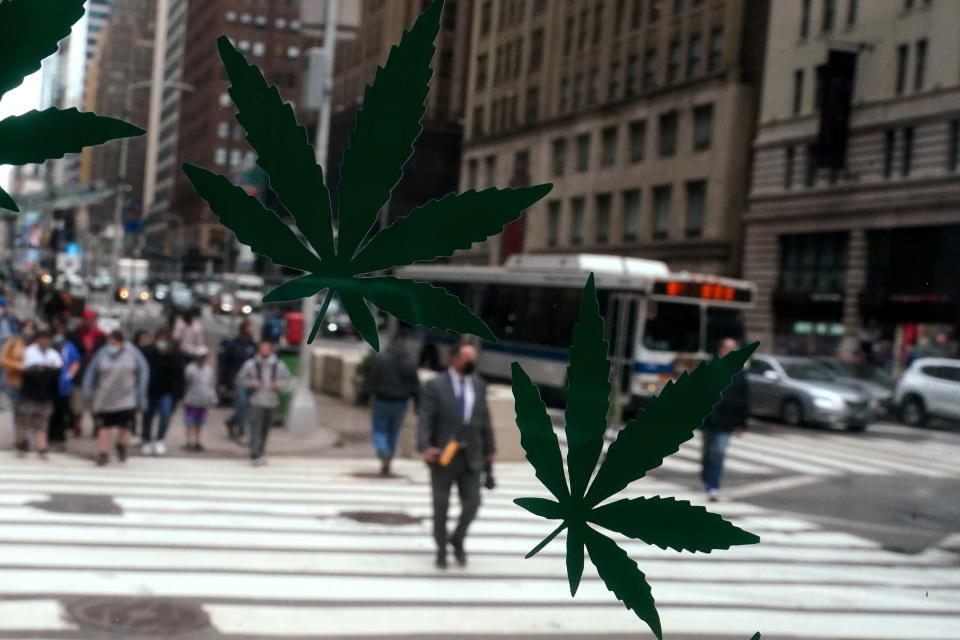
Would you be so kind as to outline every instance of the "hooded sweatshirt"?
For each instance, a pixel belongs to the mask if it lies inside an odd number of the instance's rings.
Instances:
[[[83,381],[83,397],[94,413],[113,412],[146,408],[147,402],[147,392],[149,377],[149,368],[140,350],[127,341],[116,354],[112,354],[108,345],[97,351],[86,371]]]

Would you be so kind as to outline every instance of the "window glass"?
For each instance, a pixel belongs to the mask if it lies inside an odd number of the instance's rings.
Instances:
[[[752,374],[762,375],[764,372],[773,370],[772,366],[765,362],[754,358],[750,360],[749,367],[749,372]]]
[[[647,301],[647,319],[642,342],[646,348],[657,351],[666,351],[686,353],[694,353],[699,351],[700,331],[700,306],[689,304]]]
[[[706,327],[706,344],[705,349],[708,354],[715,354],[721,340],[731,338],[742,344],[744,340],[744,316],[742,310],[714,307],[708,307],[706,311],[707,322]]]

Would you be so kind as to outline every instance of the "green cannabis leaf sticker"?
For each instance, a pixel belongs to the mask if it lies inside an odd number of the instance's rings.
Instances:
[[[143,135],[146,131],[120,120],[80,112],[75,108],[64,110],[50,108],[43,111],[32,111],[0,121],[0,165],[18,165],[41,162],[81,151],[84,147],[96,145],[115,139]],[[83,14],[83,0],[7,0],[0,3],[0,99],[8,91],[20,85],[26,77],[40,68],[43,59],[57,51],[58,42],[69,34],[72,26]],[[12,197],[0,187],[0,208],[19,211]]]
[[[282,100],[279,91],[222,36],[217,42],[231,85],[230,94],[239,111],[236,116],[282,204],[291,213],[297,232],[227,178],[186,163],[183,168],[187,176],[221,221],[256,252],[305,273],[268,293],[263,301],[291,301],[328,291],[308,340],[313,342],[334,293],[339,297],[355,328],[376,351],[380,348],[376,322],[366,301],[409,323],[496,339],[488,327],[454,296],[430,284],[387,276],[364,276],[373,272],[447,256],[496,234],[552,189],[550,184],[518,189],[471,191],[428,201],[360,246],[402,175],[420,131],[443,2],[436,0],[391,51],[384,67],[378,69],[373,83],[368,88],[340,168],[338,225],[335,233],[328,190],[304,128],[297,123],[292,106]]]
[[[609,590],[662,638],[661,625],[649,584],[635,562],[610,538],[597,530],[593,525],[666,549],[707,552],[760,541],[756,535],[742,530],[717,515],[685,501],[662,497],[622,499],[600,505],[657,466],[690,438],[720,398],[721,394],[755,349],[756,343],[705,364],[667,384],[639,415],[623,427],[594,475],[603,446],[610,395],[608,348],[592,273],[584,290],[569,356],[565,419],[568,450],[566,477],[558,439],[536,387],[518,363],[511,365],[516,416],[524,451],[538,478],[556,499],[518,498],[514,502],[537,516],[563,522],[526,556],[533,556],[566,529],[566,563],[571,594],[575,596],[584,568],[584,548]]]

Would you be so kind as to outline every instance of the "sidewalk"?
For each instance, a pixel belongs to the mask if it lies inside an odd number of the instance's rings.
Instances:
[[[325,456],[366,455],[370,453],[368,442],[359,442],[359,435],[354,435],[354,429],[359,429],[362,422],[370,423],[364,407],[347,407],[333,399],[317,395],[318,423],[315,429],[295,432],[279,426],[272,429],[267,444],[267,456]],[[247,458],[247,448],[230,440],[224,422],[231,412],[230,408],[212,408],[200,440],[206,450],[201,453],[185,452],[181,448],[185,441],[182,404],[175,413],[165,439],[168,450],[167,457],[190,458]],[[92,418],[88,413],[83,419],[83,435],[79,438],[68,437],[66,453],[93,460],[96,453],[96,442],[93,437]],[[11,410],[0,411],[0,451],[13,449],[15,431]],[[344,425],[349,429],[350,437],[340,437],[340,428],[335,429],[328,425]],[[131,447],[131,456],[139,456],[139,447]]]

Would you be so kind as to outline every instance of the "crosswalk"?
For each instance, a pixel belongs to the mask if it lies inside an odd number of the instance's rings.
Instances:
[[[127,465],[97,469],[84,460],[59,455],[46,462],[0,455],[0,638],[116,637],[78,614],[89,601],[99,606],[163,601],[196,611],[201,624],[226,637],[261,638],[316,637],[344,638],[471,637],[651,637],[645,626],[613,599],[589,565],[578,596],[571,600],[565,579],[562,537],[530,561],[522,558],[551,528],[512,504],[513,497],[544,494],[526,464],[499,464],[497,490],[484,493],[484,505],[468,540],[470,566],[441,572],[433,569],[429,498],[424,467],[416,462],[400,461],[395,479],[370,478],[370,460],[278,458],[255,470],[238,461],[134,458]],[[761,544],[710,554],[679,554],[628,541],[622,545],[649,576],[668,637],[747,638],[759,629],[768,637],[954,640],[960,636],[960,570],[953,555],[935,548],[913,556],[890,552],[871,541],[733,500],[712,506],[729,519],[761,536]],[[678,484],[650,477],[631,486],[626,495],[669,495],[698,502],[700,498]],[[849,460],[844,451],[817,465],[827,470],[842,462],[891,473],[896,469],[876,445],[877,454]],[[753,433],[736,447],[755,456],[773,446]],[[788,459],[814,466],[799,445]],[[680,462],[691,462],[696,444],[683,450]],[[947,472],[936,464],[927,464],[927,471]]]

